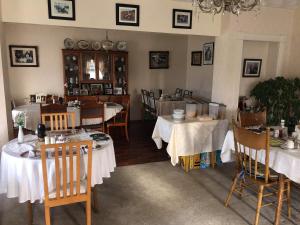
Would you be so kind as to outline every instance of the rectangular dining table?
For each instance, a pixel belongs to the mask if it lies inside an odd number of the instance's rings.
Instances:
[[[283,187],[283,176],[285,176],[295,183],[300,183],[300,149],[283,149],[279,147],[275,147],[271,146],[270,148],[269,163],[269,167],[279,174],[280,174],[280,184],[278,196],[278,206],[276,212],[275,224],[278,225],[279,223],[282,203]],[[229,130],[226,135],[222,148],[221,155],[222,162],[226,163],[227,162],[234,161],[234,148],[235,150],[234,142],[234,138],[233,131]],[[259,162],[264,163],[265,155],[265,151],[260,151],[258,155]]]
[[[200,153],[213,152],[217,150],[221,149],[226,133],[228,129],[228,120],[219,120],[201,121],[197,118],[187,118],[182,121],[177,121],[172,118],[172,116],[159,116],[153,131],[152,138],[155,142],[158,149],[162,149],[162,141],[168,142],[167,151],[171,158],[171,162],[174,166],[179,163],[179,157],[190,156]]]

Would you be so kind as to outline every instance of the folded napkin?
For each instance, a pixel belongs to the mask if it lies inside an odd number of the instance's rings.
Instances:
[[[213,118],[206,115],[200,115],[202,116],[197,116],[197,119],[201,121],[209,121],[213,120]]]

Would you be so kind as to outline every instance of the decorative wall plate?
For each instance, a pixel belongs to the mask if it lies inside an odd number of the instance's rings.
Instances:
[[[64,39],[64,45],[66,49],[73,49],[75,45],[75,44],[74,40],[70,39],[71,38],[68,38]]]
[[[81,40],[77,42],[77,45],[79,49],[88,49],[90,46],[89,42],[84,40]]]
[[[101,43],[98,41],[93,41],[91,45],[92,49],[95,50],[100,50],[101,48]]]
[[[117,49],[121,51],[125,51],[127,48],[127,42],[125,41],[119,41],[117,44]]]

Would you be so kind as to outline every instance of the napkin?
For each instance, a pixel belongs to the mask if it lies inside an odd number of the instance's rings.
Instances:
[[[197,116],[197,119],[201,121],[209,121],[213,120],[212,117],[210,117],[206,115],[201,115],[203,116]]]

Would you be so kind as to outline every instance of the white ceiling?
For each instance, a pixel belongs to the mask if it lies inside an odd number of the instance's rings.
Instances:
[[[300,0],[260,0],[262,1],[262,5],[266,7],[272,7],[283,8],[287,8],[291,9],[296,8],[300,6]],[[187,1],[192,2],[192,0],[173,0],[176,1]]]

